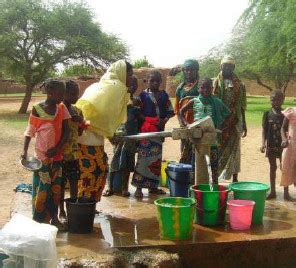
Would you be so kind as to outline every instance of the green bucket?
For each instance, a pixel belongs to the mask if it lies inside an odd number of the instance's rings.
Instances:
[[[214,226],[224,224],[229,190],[226,186],[220,185],[200,184],[199,185],[195,185],[190,188],[191,197],[194,196],[197,202],[197,204],[194,222],[201,225],[208,226]]]
[[[196,201],[192,198],[172,197],[167,198],[163,198],[155,200],[154,203],[157,206],[160,235],[162,239],[175,240],[185,240],[190,238],[192,233],[193,227],[193,220]]]
[[[255,224],[261,224],[263,220],[264,211],[265,207],[266,194],[269,189],[269,186],[265,184],[256,182],[238,182],[230,184],[230,189],[233,191],[234,195],[234,199],[248,200],[252,200],[255,201],[255,205],[253,210],[252,219],[252,223]]]

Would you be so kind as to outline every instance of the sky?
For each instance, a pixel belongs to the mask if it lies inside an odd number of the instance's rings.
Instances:
[[[241,14],[248,5],[248,0],[153,0],[86,0],[95,14],[97,20],[101,25],[103,31],[115,34],[120,38],[129,46],[130,58],[132,62],[145,56],[155,67],[173,67],[181,63],[188,58],[197,58],[207,53],[211,48],[224,42],[230,37],[231,31],[237,20]]]

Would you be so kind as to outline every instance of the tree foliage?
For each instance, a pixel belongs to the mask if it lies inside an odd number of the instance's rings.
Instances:
[[[296,61],[296,4],[295,0],[251,0],[248,7],[241,16],[234,29],[232,38],[227,46],[225,51],[234,55],[241,72],[245,77],[257,80],[258,84],[262,85],[270,90],[277,88],[285,91],[293,75]],[[266,85],[263,80],[273,81],[274,86]]]
[[[92,66],[79,64],[73,64],[64,69],[60,76],[62,77],[66,77],[83,76],[91,76],[95,74],[101,73],[104,72],[100,69],[97,69]]]
[[[148,59],[144,56],[143,58],[135,60],[134,64],[133,62],[133,67],[137,69],[137,68],[146,67],[153,67],[153,65],[149,63]]]
[[[44,80],[47,76],[49,72],[54,70],[57,64],[66,64],[70,61],[84,62],[99,67],[106,67],[112,62],[127,56],[128,52],[126,45],[114,35],[104,33],[98,23],[94,22],[94,16],[88,7],[81,2],[80,3],[68,1],[56,2],[48,2],[40,0],[0,0],[0,61],[5,62],[5,71],[15,77],[21,77],[27,88],[25,97],[19,112],[24,113],[26,112],[34,86]]]

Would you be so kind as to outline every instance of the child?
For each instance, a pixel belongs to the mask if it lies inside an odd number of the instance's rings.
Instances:
[[[78,179],[80,178],[80,174],[78,158],[78,136],[82,134],[83,128],[85,126],[83,117],[82,113],[78,108],[73,105],[77,102],[79,95],[79,87],[77,83],[71,79],[66,82],[66,88],[63,103],[67,108],[71,116],[71,118],[68,123],[69,124],[70,134],[69,138],[63,148],[62,174],[61,197],[59,219],[65,221],[66,219],[66,214],[64,208],[64,201],[65,189],[66,181],[69,180],[70,190],[70,199],[77,199],[78,185]]]
[[[64,226],[58,221],[58,206],[60,202],[62,173],[61,163],[62,157],[62,148],[69,136],[68,120],[71,116],[62,101],[64,96],[65,86],[63,82],[56,80],[49,80],[44,83],[45,91],[47,95],[46,100],[36,105],[34,105],[29,119],[29,123],[25,133],[24,151],[21,157],[26,159],[29,145],[31,138],[35,137],[35,154],[38,159],[42,161],[42,168],[34,172],[33,179],[33,191],[32,195],[33,199],[33,219],[38,222],[43,223],[50,223],[56,226],[61,230]]]
[[[225,106],[221,100],[216,97],[212,95],[213,86],[211,78],[204,78],[199,89],[200,96],[196,97],[189,101],[186,105],[182,107],[180,111],[181,119],[184,125],[187,125],[184,115],[189,109],[193,109],[194,117],[194,121],[199,120],[207,116],[211,117],[216,128],[221,128],[224,121],[230,114],[229,109]],[[206,168],[207,166],[204,155],[210,155],[210,159],[212,172],[212,177],[213,183],[218,183],[218,148],[215,144],[210,147],[204,146],[198,148],[200,157],[198,157],[197,162],[197,168],[196,166],[197,173],[198,183],[209,183],[208,176],[209,176],[208,172]]]
[[[112,141],[114,148],[114,154],[110,164],[109,173],[108,190],[102,195],[109,196],[113,195],[113,183],[116,175],[121,171],[122,181],[122,196],[127,197],[130,195],[128,188],[129,179],[130,173],[134,171],[135,163],[136,141],[116,141],[116,136]],[[138,87],[138,82],[137,78],[133,76],[131,85],[129,89],[131,100],[127,107],[127,122],[119,128],[124,132],[125,135],[134,135],[138,133],[139,129],[140,112],[139,103],[136,103],[137,101],[133,96]]]
[[[284,196],[285,200],[291,201],[295,201],[295,199],[289,196],[288,186],[292,184],[296,185],[296,108],[288,108],[282,112],[285,117],[283,123],[281,130],[282,144],[282,148],[284,148],[282,155],[282,169],[281,186],[284,186]]]
[[[148,74],[148,82],[149,88],[145,90],[140,94],[141,103],[141,113],[144,118],[144,122],[140,131],[145,132],[163,131],[167,122],[174,114],[172,106],[168,95],[164,90],[160,90],[160,87],[162,80],[160,71],[154,70]],[[148,188],[150,194],[166,194],[163,190],[158,188],[161,171],[162,147],[163,139],[159,138],[154,138],[147,140],[141,140],[138,147],[138,158],[132,180],[132,185],[136,187],[135,196],[137,198],[143,198],[142,188]]]
[[[276,188],[275,183],[277,166],[276,161],[277,157],[281,163],[282,149],[281,145],[282,143],[281,132],[281,128],[284,120],[284,116],[282,113],[282,106],[284,99],[283,93],[279,90],[276,90],[271,93],[270,99],[271,101],[271,109],[263,114],[262,127],[262,145],[260,149],[262,153],[266,152],[266,158],[267,156],[269,161],[270,167],[270,185],[271,189],[270,193],[266,199],[272,199],[276,198]],[[284,187],[284,198],[289,199],[288,187]]]

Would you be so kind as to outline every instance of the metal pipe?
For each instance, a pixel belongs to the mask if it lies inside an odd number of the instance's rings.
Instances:
[[[170,131],[163,131],[161,132],[156,132],[142,133],[135,135],[123,136],[119,136],[115,137],[118,139],[129,140],[142,140],[152,138],[161,138],[172,137],[172,132]]]

